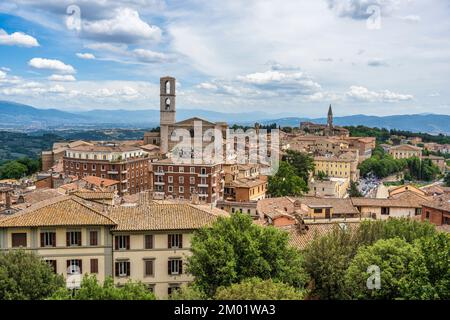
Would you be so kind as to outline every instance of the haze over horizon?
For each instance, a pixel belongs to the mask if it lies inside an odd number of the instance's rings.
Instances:
[[[177,109],[197,109],[230,113],[261,112],[269,114],[313,118],[324,117],[331,102],[335,116],[359,114],[380,116],[428,113],[450,115],[449,73],[450,67],[450,3],[445,0],[420,1],[416,0],[287,0],[277,4],[258,1],[224,1],[102,0],[41,0],[13,0],[0,4],[0,100],[14,101],[40,108],[54,108],[67,111],[83,111],[96,109],[159,110],[159,76],[171,75],[177,78]],[[372,4],[380,8],[380,29],[371,29],[368,24],[374,16],[368,10]],[[81,19],[78,27],[66,12],[70,5],[79,6]]]

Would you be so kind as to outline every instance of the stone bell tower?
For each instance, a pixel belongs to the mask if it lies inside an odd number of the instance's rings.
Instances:
[[[176,99],[175,89],[176,79],[172,77],[167,76],[160,78],[160,125],[161,153],[167,153],[169,144],[169,127],[175,124],[176,118]]]

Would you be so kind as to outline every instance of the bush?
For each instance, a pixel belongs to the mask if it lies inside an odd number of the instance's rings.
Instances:
[[[238,284],[233,284],[228,287],[219,287],[214,298],[217,300],[300,300],[304,299],[305,293],[304,291],[299,291],[292,287],[286,284],[272,281],[271,279],[266,280],[262,280],[258,278],[250,278],[244,280]]]

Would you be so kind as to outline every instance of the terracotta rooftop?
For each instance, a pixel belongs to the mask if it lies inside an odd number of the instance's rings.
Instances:
[[[308,229],[305,233],[302,233],[298,230],[296,225],[287,226],[278,228],[281,230],[287,231],[289,234],[289,244],[301,250],[305,249],[316,237],[320,237],[332,232],[334,228],[348,228],[353,231],[359,227],[360,223],[358,222],[342,222],[338,223],[325,223],[309,224],[307,225]]]
[[[200,206],[196,206],[189,204],[163,204],[153,203],[145,206],[125,207],[124,206],[113,209],[110,216],[117,224],[114,230],[119,231],[161,230],[190,230],[199,228],[213,223],[220,215],[229,216],[225,211],[215,209],[209,210],[210,207],[204,208]]]
[[[402,145],[393,146],[392,145],[391,150],[397,150],[414,151],[421,151],[422,149],[422,148],[407,144],[400,144]]]
[[[110,200],[114,198],[114,192],[104,192],[86,191],[80,191],[73,193],[74,196],[87,200],[101,200],[108,199]]]
[[[111,219],[82,202],[82,200],[69,196],[62,196],[53,199],[42,201],[32,206],[17,213],[0,220],[0,227],[29,227],[52,226],[69,226],[92,225],[112,225],[116,224]]]
[[[119,184],[119,181],[110,179],[102,178],[94,176],[85,176],[87,177],[83,177],[82,180],[88,182],[86,183],[92,184],[98,187],[109,187],[114,185]]]
[[[426,202],[423,203],[424,206],[436,209],[445,211],[450,212],[450,194],[445,194],[436,198],[435,200]]]

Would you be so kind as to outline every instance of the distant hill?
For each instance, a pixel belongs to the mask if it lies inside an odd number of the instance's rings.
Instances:
[[[39,109],[27,105],[6,101],[0,101],[0,130],[36,130],[50,128],[62,128],[82,126],[95,127],[105,127],[107,123],[109,127],[126,127],[147,128],[159,126],[159,110],[154,109],[142,110],[94,110],[79,112],[67,112],[55,109]],[[339,125],[362,125],[370,127],[405,130],[416,132],[422,132],[435,134],[440,133],[450,135],[450,116],[433,114],[416,114],[412,115],[379,116],[355,115],[334,118],[334,124]],[[318,123],[326,123],[326,118],[313,119],[296,117],[285,117],[281,114],[274,115],[263,112],[254,112],[232,113],[194,109],[178,109],[177,114],[177,121],[195,116],[213,121],[223,121],[232,124],[253,124],[257,122],[265,124],[276,123],[282,126],[298,126],[301,121],[310,121]]]
[[[14,127],[18,126],[37,127],[43,127],[54,124],[60,124],[62,125],[72,123],[87,123],[91,120],[81,115],[76,115],[55,109],[39,109],[27,105],[6,101],[0,101],[0,127]]]
[[[444,133],[442,134],[450,135],[450,115],[426,114],[400,115],[386,116],[374,116],[360,115],[337,117],[334,118],[334,124],[341,126],[354,126],[361,125],[369,127],[374,127],[390,129],[394,129],[435,134]],[[299,126],[299,123],[303,121],[312,121],[310,122],[325,124],[327,120],[326,118],[318,118],[314,119],[289,117],[290,118],[280,118],[262,122],[263,124],[276,123],[281,126]]]

